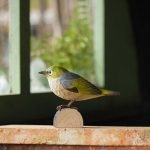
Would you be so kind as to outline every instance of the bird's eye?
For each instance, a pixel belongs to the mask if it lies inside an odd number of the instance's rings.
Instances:
[[[47,71],[48,75],[51,75],[53,73],[51,72],[53,71],[49,70]]]

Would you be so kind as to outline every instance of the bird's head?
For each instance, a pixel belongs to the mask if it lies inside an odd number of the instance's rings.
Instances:
[[[45,76],[49,79],[53,79],[61,77],[64,73],[68,72],[69,71],[64,68],[59,66],[54,65],[52,66],[51,66],[44,71],[40,71],[39,73],[44,75]]]

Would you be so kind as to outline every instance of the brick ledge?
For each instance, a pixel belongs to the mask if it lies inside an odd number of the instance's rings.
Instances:
[[[89,127],[87,126],[83,128],[56,128],[52,126],[29,125],[8,125],[6,126],[0,126],[0,144],[34,144],[63,145],[88,145],[97,146],[101,145],[106,146],[150,146],[150,127],[102,127],[104,126],[94,127],[93,126]]]

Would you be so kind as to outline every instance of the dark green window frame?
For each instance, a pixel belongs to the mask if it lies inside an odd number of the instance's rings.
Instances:
[[[30,91],[30,24],[29,20],[30,16],[30,0],[18,0],[12,1],[14,0],[9,0],[9,6],[10,20],[9,24],[10,28],[9,45],[9,74],[11,90],[11,95],[4,95],[0,96],[0,124],[15,123],[31,123],[37,120],[44,119],[43,116],[46,118],[52,118],[54,114],[56,106],[62,102],[57,100],[58,98],[51,93],[41,93],[31,94]],[[95,55],[95,68],[97,76],[99,72],[104,71],[104,60],[101,56],[101,63],[99,63],[100,59],[97,55],[102,56],[104,55],[104,43],[102,40],[104,35],[103,30],[104,25],[103,18],[103,13],[100,13],[100,11],[103,12],[103,0],[96,0],[96,6],[95,17],[96,22],[95,23],[94,33],[97,33],[94,35]],[[98,83],[104,84],[104,72],[103,73]],[[101,19],[96,19],[96,18],[100,17]],[[101,27],[103,28],[99,28],[99,24]]]

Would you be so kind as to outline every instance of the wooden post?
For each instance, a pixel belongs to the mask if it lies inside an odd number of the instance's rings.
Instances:
[[[63,108],[65,109],[58,110],[55,115],[54,117],[53,124],[55,127],[64,128],[79,128],[83,127],[83,119],[79,111],[75,109],[69,108]]]

